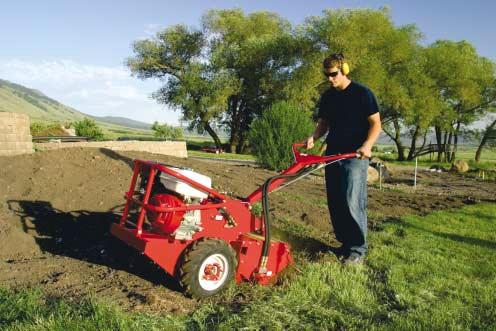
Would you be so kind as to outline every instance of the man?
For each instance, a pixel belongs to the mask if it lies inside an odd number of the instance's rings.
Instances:
[[[321,137],[328,132],[326,140],[327,146],[326,155],[357,152],[359,157],[340,161],[326,166],[325,174],[328,206],[336,238],[343,244],[338,253],[343,259],[343,264],[358,264],[362,262],[367,250],[367,217],[366,213],[367,195],[367,180],[368,160],[371,156],[371,150],[381,131],[381,123],[376,98],[369,88],[353,81],[348,78],[349,67],[342,54],[334,54],[323,61],[324,73],[331,86],[321,97],[319,107],[317,126],[312,136],[307,139],[306,148],[312,148],[315,140]]]

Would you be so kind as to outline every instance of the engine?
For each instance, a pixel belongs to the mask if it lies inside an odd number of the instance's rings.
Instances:
[[[163,212],[147,211],[147,217],[151,224],[154,229],[167,234],[171,234],[175,232],[180,225],[184,215],[186,211],[170,212]],[[155,194],[151,199],[150,203],[155,206],[161,208],[181,207],[186,205],[183,201],[176,196],[172,194]]]
[[[197,204],[209,195],[204,192],[200,191],[188,184],[174,177],[164,173],[157,176],[158,182],[154,183],[150,203],[154,206],[161,208],[182,207],[192,204]],[[172,235],[179,240],[190,240],[195,233],[202,230],[201,223],[201,210],[191,210],[189,211],[163,212],[147,211],[147,218],[151,225],[154,231]],[[173,170],[198,182],[207,187],[211,187],[211,180],[209,177],[199,174],[187,169],[170,168]]]

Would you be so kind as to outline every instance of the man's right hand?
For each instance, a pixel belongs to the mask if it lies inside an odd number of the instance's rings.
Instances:
[[[313,148],[314,144],[314,139],[313,135],[307,138],[305,147],[306,149],[310,149]]]

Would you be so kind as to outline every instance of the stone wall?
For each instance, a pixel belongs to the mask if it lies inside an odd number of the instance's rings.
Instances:
[[[182,141],[106,141],[102,142],[61,142],[39,143],[35,143],[36,150],[48,150],[64,148],[72,148],[76,147],[91,148],[104,148],[116,151],[140,151],[186,158],[187,156],[186,142]]]
[[[30,131],[30,120],[28,115],[5,112],[0,112],[0,156],[6,156],[32,153],[34,152],[33,148],[32,137]]]

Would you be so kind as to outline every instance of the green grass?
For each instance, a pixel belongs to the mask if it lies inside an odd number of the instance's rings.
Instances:
[[[474,160],[477,147],[475,146],[470,146],[462,145],[457,148],[456,159],[464,160],[468,162],[472,168],[483,168],[485,167],[496,168],[496,148],[484,148],[481,157],[481,161],[476,164]],[[397,155],[395,152],[387,154],[384,152],[395,150],[395,147],[391,145],[378,145],[378,152],[374,152],[373,155],[393,163],[397,159]],[[433,153],[432,159],[430,155],[424,155],[418,158],[419,164],[434,164],[432,163],[440,164],[437,161],[437,153]],[[412,165],[416,161],[406,161],[402,162],[398,162],[398,164],[408,164]],[[441,163],[444,167],[449,167],[450,163]],[[405,153],[405,158],[408,153],[408,148]]]
[[[206,301],[193,314],[180,316],[152,316],[134,313],[124,313],[110,304],[91,299],[78,304],[65,302],[58,299],[45,300],[40,292],[27,290],[17,293],[0,290],[0,325],[6,330],[133,330],[137,329],[224,330],[240,329],[249,330],[318,330],[322,329],[413,330],[496,330],[496,220],[496,204],[480,204],[457,210],[437,212],[424,217],[410,216],[387,222],[379,232],[370,233],[370,253],[364,266],[342,267],[333,256],[323,257],[316,261],[299,260],[301,274],[287,273],[280,286],[264,287],[247,284],[231,287],[222,297]],[[241,293],[248,299],[241,303],[233,304]]]
[[[475,157],[476,147],[469,148],[465,147],[461,147],[457,154],[460,159],[469,160],[474,160]],[[492,148],[486,147],[482,150],[481,159],[481,161],[488,161],[494,163],[496,163],[496,148]]]
[[[102,128],[106,140],[116,140],[121,137],[134,137],[147,138],[154,139],[153,131],[149,130],[136,129],[132,128],[128,128],[108,123],[98,122],[98,126]]]
[[[169,317],[149,316],[141,314],[126,314],[111,303],[104,303],[91,298],[76,304],[53,298],[45,299],[39,290],[26,290],[14,295],[8,291],[0,289],[0,330],[17,330],[21,331],[36,330],[58,330],[62,331],[69,330],[135,330],[139,327],[149,330],[169,330],[180,329],[185,317]]]
[[[209,153],[200,151],[192,150],[188,150],[188,156],[200,157],[211,158],[221,159],[236,160],[244,160],[255,161],[256,159],[254,156],[246,154],[242,154],[222,153],[221,154]]]

